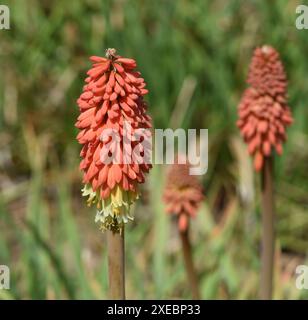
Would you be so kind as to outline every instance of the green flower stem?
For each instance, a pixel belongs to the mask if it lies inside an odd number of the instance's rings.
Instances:
[[[268,157],[265,161],[262,171],[262,238],[261,268],[260,295],[260,299],[264,300],[268,300],[272,299],[273,281],[274,250],[275,237],[274,228],[274,211],[273,180],[273,157]]]
[[[124,238],[124,226],[120,232],[114,232],[110,230],[107,230],[108,258],[109,282],[109,298],[113,300],[125,300],[125,261]]]
[[[183,255],[186,271],[189,284],[191,288],[192,296],[193,300],[198,300],[200,299],[200,295],[198,283],[198,279],[194,265],[193,261],[191,244],[190,242],[189,235],[189,231],[188,229],[184,231],[180,231],[180,236],[181,238]]]

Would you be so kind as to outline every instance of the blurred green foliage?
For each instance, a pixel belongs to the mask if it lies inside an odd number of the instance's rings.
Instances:
[[[246,87],[245,78],[253,49],[258,45],[269,44],[278,49],[285,65],[289,81],[289,101],[296,122],[288,131],[288,138],[283,157],[276,160],[277,228],[275,298],[292,299],[308,297],[307,292],[296,290],[294,270],[298,264],[307,263],[308,233],[308,144],[307,108],[308,94],[308,50],[307,31],[295,29],[295,11],[298,1],[216,0],[142,0],[86,0],[82,1],[13,0],[5,1],[11,12],[11,30],[0,30],[0,189],[0,264],[11,266],[11,291],[0,290],[0,298],[73,299],[107,298],[107,272],[105,239],[94,223],[95,209],[86,207],[80,195],[81,175],[78,170],[80,148],[75,139],[77,131],[74,127],[78,112],[76,100],[81,91],[86,70],[90,64],[87,58],[91,55],[103,55],[106,48],[115,47],[120,55],[135,58],[150,90],[148,97],[149,109],[157,129],[172,126],[209,129],[209,170],[203,178],[206,200],[192,226],[194,250],[203,299],[248,299],[258,297],[260,212],[258,204],[258,177],[253,178],[251,165],[235,125],[237,114],[236,109],[242,90]],[[134,209],[136,220],[126,231],[127,265],[127,297],[132,298],[190,298],[175,225],[165,214],[161,199],[164,173],[157,165],[152,171],[143,192],[144,196]]]

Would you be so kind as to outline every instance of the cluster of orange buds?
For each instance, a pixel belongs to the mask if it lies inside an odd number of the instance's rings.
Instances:
[[[280,156],[283,152],[282,145],[286,140],[286,127],[290,125],[293,121],[290,109],[287,104],[287,81],[284,69],[278,53],[275,49],[269,46],[263,46],[255,50],[250,67],[247,82],[250,86],[245,91],[238,107],[238,112],[239,118],[237,124],[245,141],[248,145],[248,151],[254,158],[254,166],[256,171],[260,171],[263,166],[265,158],[270,156],[274,149]]]
[[[96,203],[97,207],[96,221],[101,222],[102,228],[119,232],[125,223],[132,218],[129,213],[130,207],[139,196],[138,185],[144,182],[144,175],[151,168],[151,164],[143,162],[139,159],[145,152],[137,139],[132,139],[139,129],[151,129],[151,117],[146,113],[147,107],[143,97],[148,91],[139,71],[134,70],[137,66],[135,60],[117,55],[115,49],[107,49],[105,57],[93,56],[89,58],[93,62],[92,68],[88,71],[82,93],[77,101],[80,112],[76,126],[80,131],[77,137],[78,142],[82,144],[80,169],[84,172],[83,182],[84,184],[83,195],[88,197],[88,204]],[[132,161],[125,161],[124,156],[126,150]],[[130,128],[129,133],[124,129],[126,122]],[[110,131],[116,133],[116,139],[109,135]]]

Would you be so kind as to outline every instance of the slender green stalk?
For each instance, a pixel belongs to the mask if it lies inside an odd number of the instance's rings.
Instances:
[[[109,281],[109,298],[115,300],[125,300],[125,261],[124,238],[124,227],[120,233],[107,230],[108,255],[108,259]]]
[[[189,229],[188,229],[184,231],[180,231],[180,235],[182,243],[182,247],[184,260],[187,276],[190,287],[191,287],[192,297],[195,301],[200,299],[200,295],[198,283],[198,278],[195,269],[193,261],[191,243],[190,244],[189,233]]]
[[[268,157],[265,161],[262,171],[262,238],[261,268],[260,295],[260,299],[264,300],[268,300],[272,299],[273,281],[274,248],[275,239],[274,226],[274,211],[273,180],[273,157]]]

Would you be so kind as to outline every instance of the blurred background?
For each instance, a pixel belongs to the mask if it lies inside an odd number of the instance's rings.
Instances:
[[[0,264],[9,265],[11,272],[11,290],[0,290],[0,299],[106,299],[108,286],[105,236],[94,222],[95,208],[87,207],[80,193],[82,176],[78,169],[80,146],[76,141],[77,128],[73,127],[79,112],[75,101],[81,92],[85,73],[90,66],[88,55],[104,55],[106,48],[115,47],[120,55],[135,58],[150,91],[146,99],[156,128],[176,127],[209,129],[209,171],[202,177],[206,198],[191,226],[194,254],[203,299],[257,299],[260,264],[259,258],[260,240],[259,176],[254,173],[250,159],[236,127],[237,105],[243,90],[251,56],[255,47],[264,44],[272,45],[280,52],[289,80],[289,102],[295,121],[288,131],[288,141],[275,165],[277,210],[274,299],[308,299],[308,291],[295,288],[295,269],[298,264],[308,264],[307,254],[308,242],[308,124],[308,76],[308,31],[295,29],[295,9],[300,1],[206,0],[93,0],[73,1],[13,0],[0,2],[10,7],[11,30],[0,30]],[[181,246],[174,221],[166,214],[161,200],[164,183],[163,167],[158,165],[153,168],[142,191],[142,198],[133,209],[136,220],[126,230],[126,275],[127,297],[133,299],[190,298],[182,257]]]

